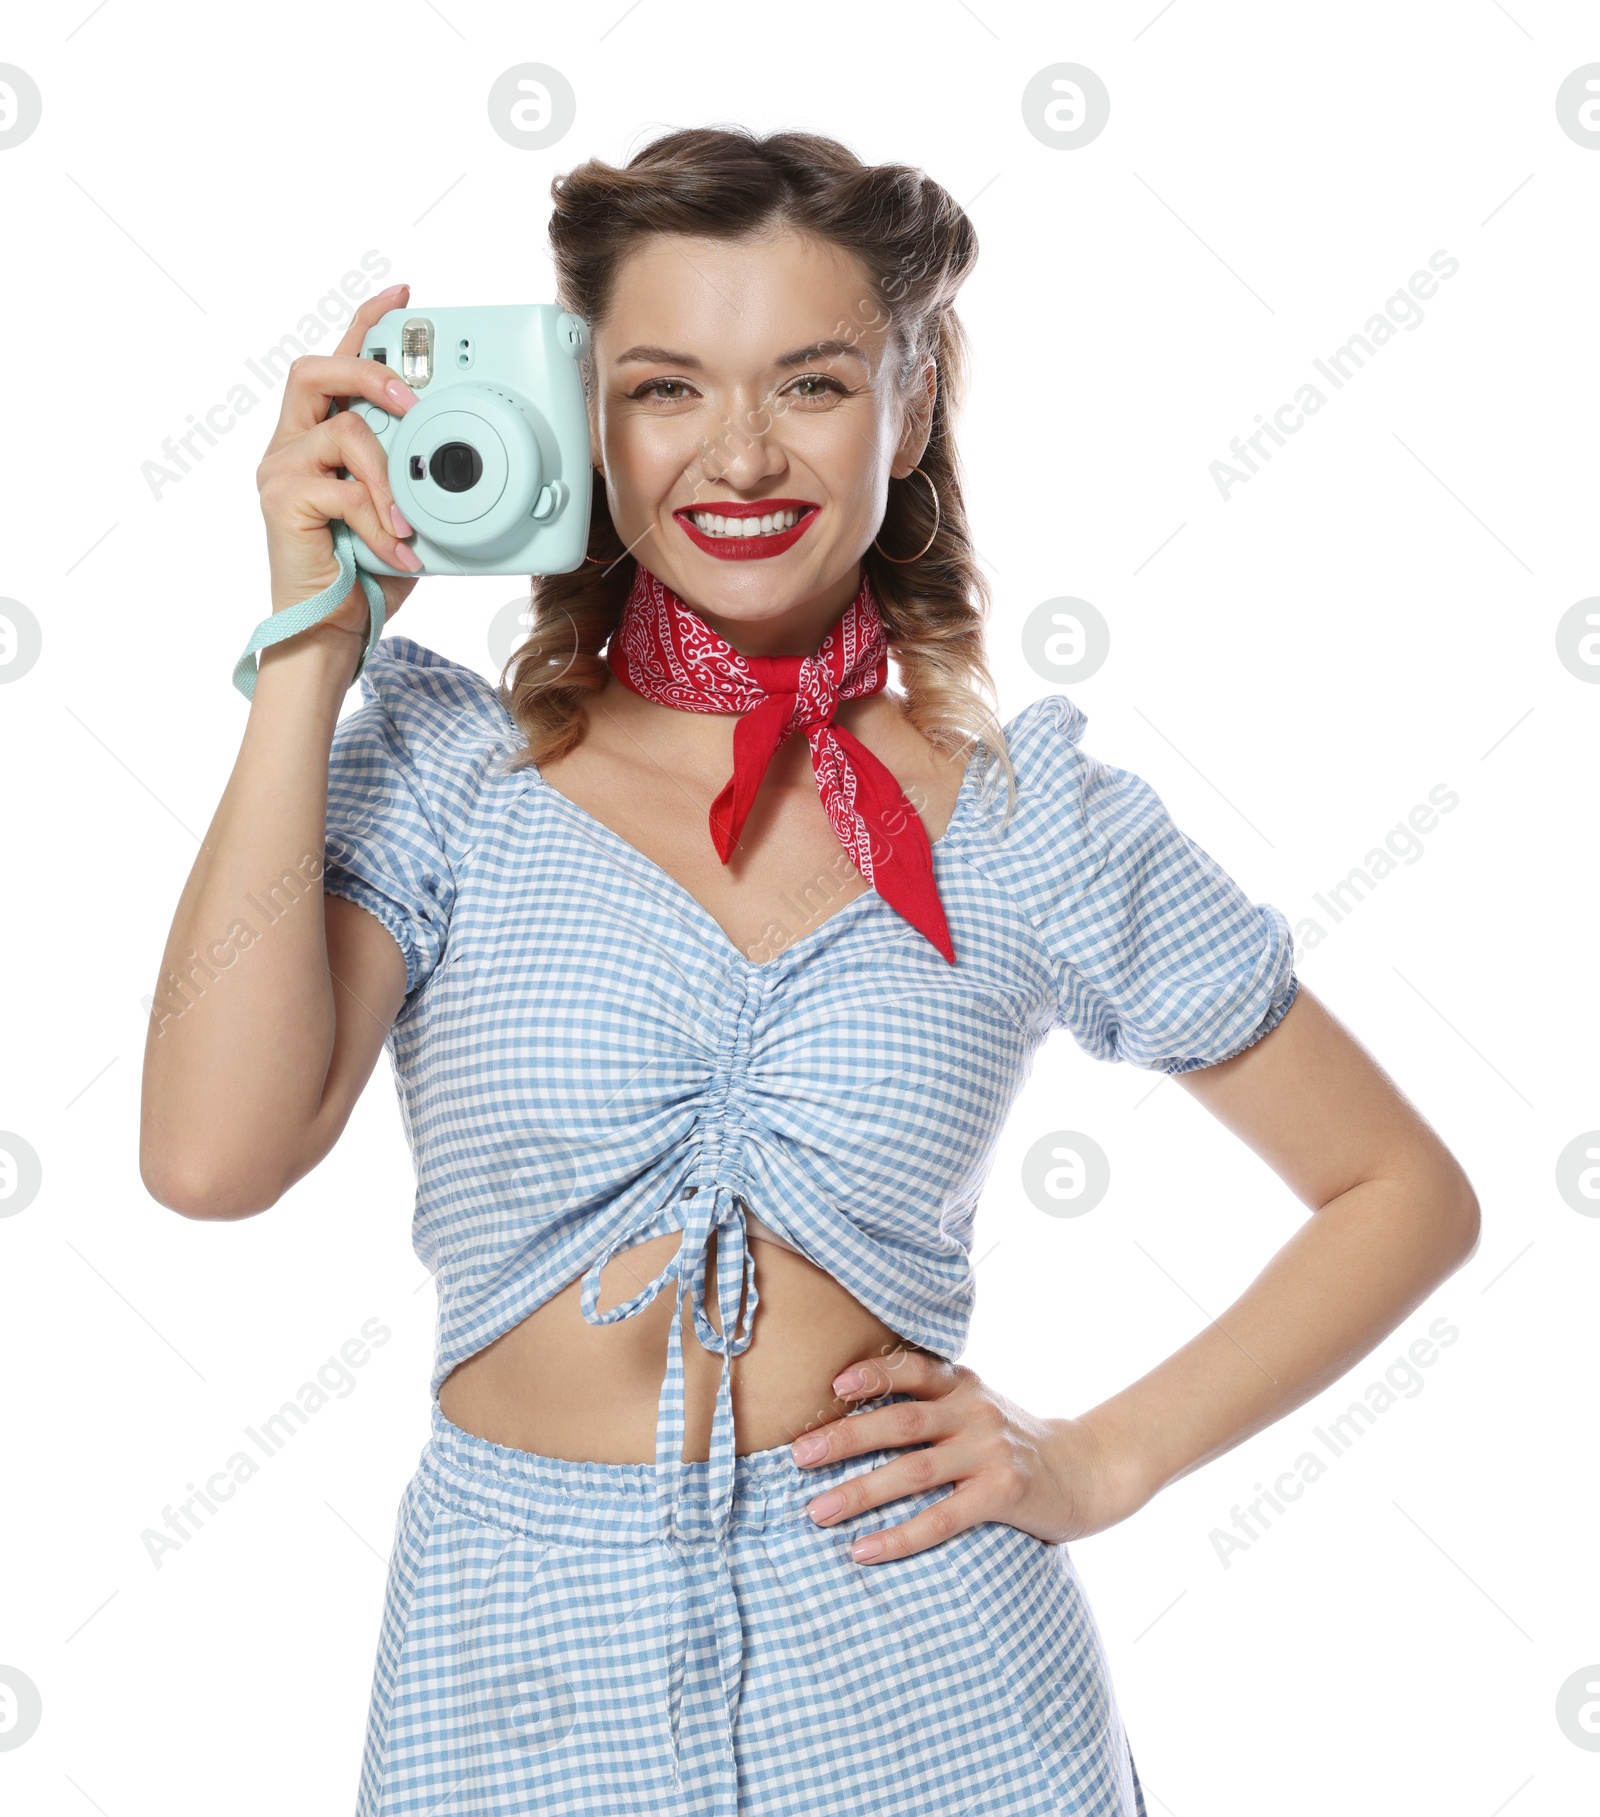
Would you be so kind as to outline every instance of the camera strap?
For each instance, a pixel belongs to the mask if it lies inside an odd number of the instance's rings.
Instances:
[[[349,595],[353,582],[359,578],[370,609],[370,633],[351,681],[358,679],[386,624],[386,602],[377,577],[357,567],[352,551],[353,535],[342,520],[332,519],[329,526],[339,567],[338,578],[319,594],[268,616],[258,624],[232,673],[233,685],[248,699],[252,699],[258,670],[256,653],[322,621]]]

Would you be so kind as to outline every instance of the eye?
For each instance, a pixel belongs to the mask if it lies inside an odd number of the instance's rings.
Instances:
[[[653,396],[667,402],[680,401],[678,397],[664,397],[657,388],[663,386],[678,386],[688,390],[687,382],[677,378],[661,378],[644,383],[629,394],[630,398]]]
[[[822,399],[831,394],[849,396],[848,388],[830,375],[816,372],[800,374],[785,394],[809,401]],[[630,399],[649,399],[668,403],[682,401],[694,392],[688,382],[678,378],[663,377],[645,382],[628,395]],[[669,394],[669,388],[678,388]]]
[[[795,382],[796,387],[803,385],[814,383],[824,387],[824,391],[806,391],[792,390],[792,394],[808,399],[823,397],[828,390],[840,395],[847,395],[846,388],[830,375],[813,372],[802,374]]]

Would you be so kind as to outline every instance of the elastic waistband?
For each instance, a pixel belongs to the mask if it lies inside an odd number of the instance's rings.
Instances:
[[[424,1490],[441,1503],[496,1526],[546,1540],[593,1544],[647,1545],[660,1538],[655,1464],[558,1459],[506,1446],[467,1432],[450,1421],[433,1399],[430,1435],[416,1471]],[[729,1533],[762,1531],[806,1516],[805,1505],[819,1493],[904,1454],[907,1447],[880,1448],[817,1466],[798,1466],[786,1444],[736,1457]],[[713,1530],[708,1504],[708,1459],[681,1463],[679,1527],[686,1537],[709,1537]],[[848,1418],[913,1397],[893,1391],[849,1412]],[[889,1506],[871,1511],[876,1525],[888,1524]]]

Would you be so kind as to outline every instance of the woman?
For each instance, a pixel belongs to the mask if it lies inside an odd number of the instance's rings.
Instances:
[[[171,975],[264,879],[327,856],[322,914],[296,903],[219,989],[153,1024],[146,1065],[143,1175],[159,1200],[193,1217],[244,1217],[270,1206],[329,1151],[387,1043],[419,1174],[414,1243],[440,1285],[431,1436],[399,1510],[360,1784],[360,1817],[406,1812],[1143,1813],[1144,1802],[1095,1625],[1064,1543],[1122,1521],[1167,1484],[1292,1410],[1375,1345],[1473,1250],[1478,1207],[1461,1168],[1387,1077],[1295,978],[1288,927],[1180,833],[1147,783],[1082,751],[1083,714],[1057,694],[996,725],[980,633],[987,602],[963,511],[951,418],[964,345],[951,302],[977,254],[971,223],[933,181],[807,135],[688,130],[658,139],[621,170],[590,161],[553,185],[558,300],[588,320],[594,500],[589,564],[533,583],[533,629],[503,690],[404,637],[384,640],[363,670],[364,705],[336,724],[368,623],[359,589],[322,625],[264,650],[240,756],[177,913],[163,968]],[[1317,1211],[1226,1314],[1145,1378],[1080,1416],[1032,1414],[958,1363],[972,1306],[972,1216],[998,1133],[1042,1039],[1062,1026],[1091,1054],[1175,1075]],[[375,439],[334,397],[409,407],[392,371],[356,356],[369,323],[408,297],[403,286],[366,304],[334,356],[296,361],[259,478],[278,611],[329,586],[337,517],[395,565],[415,567]],[[383,581],[390,614],[415,582]],[[891,648],[906,692],[884,687]]]

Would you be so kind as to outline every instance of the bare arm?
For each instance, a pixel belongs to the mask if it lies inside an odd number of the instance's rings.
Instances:
[[[389,931],[361,908],[322,892],[330,750],[338,717],[366,632],[369,611],[359,584],[324,623],[264,650],[239,754],[176,909],[162,959],[145,1049],[140,1148],[141,1178],[156,1200],[191,1217],[236,1217],[266,1209],[330,1150],[371,1072],[405,993],[405,963]],[[405,298],[402,288],[364,303],[333,357],[303,357],[290,368],[279,424],[257,474],[271,562],[273,611],[281,611],[323,590],[338,573],[328,521],[341,517],[395,566],[417,565],[392,522],[386,459],[368,424],[350,411],[328,416],[332,397],[365,395],[398,412],[406,406],[386,393],[390,369],[357,356],[368,323]],[[390,616],[415,581],[382,577]]]
[[[1131,1512],[1168,1484],[1232,1448],[1314,1396],[1373,1348],[1474,1252],[1480,1212],[1475,1193],[1459,1163],[1375,1060],[1302,984],[1295,1002],[1278,1026],[1245,1052],[1219,1065],[1176,1076],[1176,1081],[1256,1152],[1315,1213],[1217,1319],[1157,1367],[1083,1416],[1124,1489],[1122,1513]]]
[[[329,1152],[370,1074],[405,993],[405,963],[391,935],[378,921],[342,898],[324,896],[321,882],[329,749],[356,648],[348,634],[313,630],[265,651],[240,754],[179,902],[165,950],[146,1043],[140,1160],[143,1181],[157,1201],[191,1216],[239,1216],[264,1209]]]

